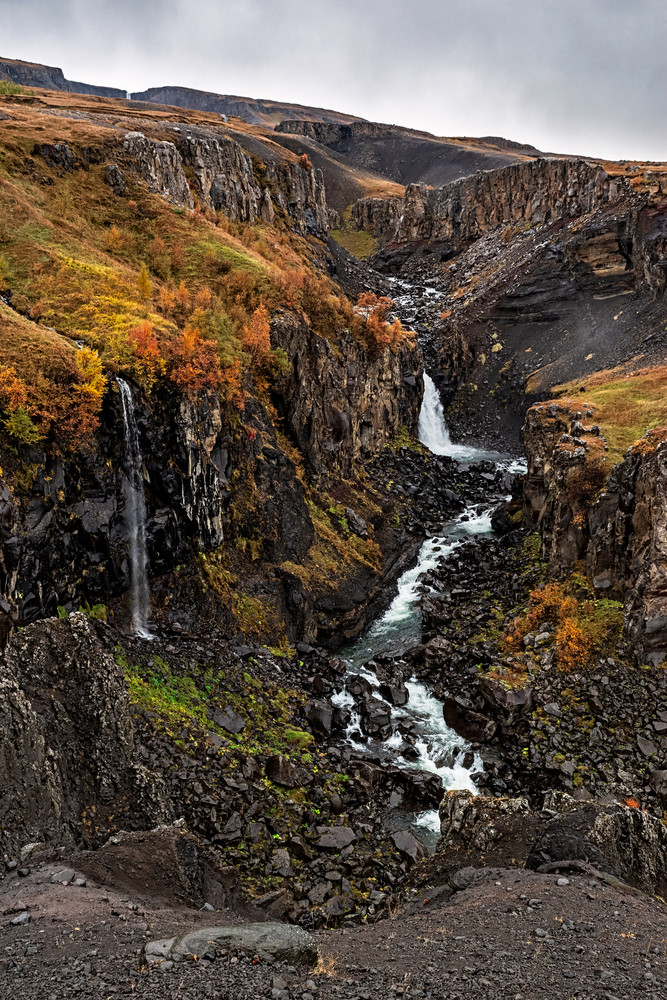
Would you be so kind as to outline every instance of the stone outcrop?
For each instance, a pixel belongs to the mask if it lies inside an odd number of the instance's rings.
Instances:
[[[194,207],[192,197],[183,167],[183,161],[175,145],[167,141],[158,141],[148,138],[141,132],[129,132],[123,140],[123,148],[126,158],[130,160],[134,169],[145,182],[151,192],[158,193],[177,206],[190,208]]]
[[[604,480],[604,471],[600,463],[605,445],[599,426],[591,423],[593,411],[583,403],[566,400],[535,404],[526,414],[524,433],[528,468],[524,486],[524,512],[527,522],[539,531],[543,539],[543,555],[548,560],[551,572],[559,574],[585,555],[588,542],[587,517],[589,506]]]
[[[357,230],[362,230],[372,233],[380,242],[389,242],[395,235],[404,206],[403,199],[363,198],[354,203],[352,207],[352,221]]]
[[[310,234],[325,238],[329,231],[329,214],[327,206],[322,172],[317,169],[309,168],[293,162],[268,162],[266,178],[272,186],[272,196],[291,221],[293,228],[302,235]]]
[[[667,859],[667,830],[661,820],[647,812],[616,803],[603,804],[594,800],[577,801],[563,792],[551,791],[546,793],[541,811],[532,811],[526,798],[473,796],[468,790],[447,792],[440,806],[441,836],[437,849],[441,872],[453,874],[464,866],[481,867],[525,866],[531,869],[566,873],[603,874],[603,880],[618,887],[624,883],[650,893],[663,894],[667,885],[665,874]]]
[[[538,225],[589,213],[617,199],[627,186],[625,179],[610,178],[601,167],[583,160],[551,159],[542,158],[509,165],[495,170],[482,171],[437,188],[430,188],[425,184],[409,184],[399,212],[393,205],[383,212],[376,206],[370,215],[365,205],[354,210],[354,217],[361,223],[392,214],[397,218],[395,230],[383,238],[403,242],[408,241],[437,240],[460,244],[470,243],[485,233],[502,225]]]
[[[250,157],[237,142],[223,135],[214,135],[192,129],[192,134],[177,137],[176,143],[150,138],[139,132],[128,133],[123,140],[122,167],[138,174],[152,192],[160,194],[175,205],[192,209],[195,204],[185,171],[191,172],[193,187],[201,204],[223,214],[232,221],[251,223],[260,220],[271,224],[277,211],[281,211],[292,229],[300,234],[326,238],[329,232],[329,214],[321,171],[293,161],[271,160],[257,168]],[[124,191],[125,180],[116,163],[107,169],[107,181],[119,195]]]
[[[421,355],[418,347],[408,342],[397,352],[386,350],[374,357],[366,347],[348,336],[334,348],[328,341],[314,333],[308,326],[286,315],[275,319],[272,328],[272,342],[285,351],[291,362],[291,372],[277,381],[274,394],[286,427],[314,471],[334,470],[348,476],[356,460],[365,460],[389,441],[403,425],[411,432],[416,427],[421,403]]]
[[[126,99],[126,91],[118,89],[71,81],[65,78],[62,69],[44,65],[15,60],[0,59],[0,79],[5,79],[22,86],[31,87],[93,95],[110,98]]]
[[[233,221],[252,222],[259,216],[262,192],[255,178],[252,162],[237,143],[224,136],[216,139],[209,139],[187,136],[179,141],[179,148],[185,165],[192,170],[197,193],[202,203],[221,212]]]
[[[373,138],[382,137],[389,133],[402,134],[406,131],[398,126],[387,125],[364,121],[338,122],[312,121],[293,119],[285,119],[276,126],[276,132],[303,136],[314,140],[323,145],[334,146],[353,138],[368,137]]]
[[[639,658],[656,665],[667,657],[667,495],[665,487],[667,476],[667,442],[650,437],[629,451],[621,462],[608,473],[599,461],[605,450],[599,426],[584,426],[582,420],[589,423],[593,412],[582,402],[557,401],[535,405],[527,413],[524,434],[529,469],[524,488],[524,513],[527,521],[542,534],[543,552],[553,573],[568,572],[576,561],[585,557],[591,578],[599,596],[625,602],[625,628]]]
[[[633,639],[644,662],[661,663],[667,655],[667,442],[663,441],[644,452],[634,448],[612,471],[604,491],[592,508],[588,518],[589,542],[587,551],[588,565],[595,587],[600,594],[625,601],[625,631]]]
[[[0,659],[0,784],[5,791],[0,798],[0,851],[12,854],[28,842],[79,843],[89,847],[97,846],[119,827],[140,829],[172,820],[171,808],[159,779],[137,762],[125,677],[96,631],[96,627],[84,614],[76,614],[65,620],[52,619],[17,633]]]

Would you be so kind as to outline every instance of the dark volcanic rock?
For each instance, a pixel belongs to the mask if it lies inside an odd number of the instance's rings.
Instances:
[[[312,776],[306,769],[292,763],[285,757],[279,755],[275,755],[268,760],[265,768],[266,774],[269,779],[277,784],[287,788],[298,788],[308,784],[312,783]]]
[[[445,700],[443,711],[445,722],[461,736],[465,739],[476,742],[483,742],[491,739],[496,731],[496,724],[493,720],[482,714],[473,710],[459,698],[450,697]]]
[[[2,797],[0,812],[0,842],[9,854],[26,842],[82,843],[93,847],[119,827],[140,828],[171,820],[173,813],[160,778],[140,765],[136,757],[125,676],[100,638],[95,625],[82,613],[63,620],[52,619],[17,632],[0,660],[0,784],[13,793]]]
[[[440,806],[441,838],[438,845],[437,866],[441,874],[452,872],[464,864],[476,867],[524,863],[534,870],[548,864],[548,871],[603,871],[644,891],[662,894],[667,884],[667,831],[660,819],[646,812],[617,803],[603,804],[593,800],[577,801],[562,792],[547,792],[542,812],[531,811],[526,798],[476,797],[466,790],[447,793]]]

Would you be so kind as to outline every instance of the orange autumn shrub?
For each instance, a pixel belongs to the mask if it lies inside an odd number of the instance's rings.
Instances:
[[[567,672],[573,671],[586,665],[593,649],[593,643],[590,637],[586,635],[580,626],[571,618],[566,618],[558,628],[556,634],[556,655],[559,668]]]
[[[555,624],[560,624],[573,615],[577,607],[577,603],[574,597],[567,595],[561,583],[549,583],[531,592],[529,596],[529,603],[528,608],[524,614],[514,619],[504,640],[504,645],[508,651],[515,651],[521,649],[524,636],[548,622]]]
[[[222,369],[215,342],[203,339],[198,327],[188,325],[169,346],[166,359],[166,368],[169,379],[182,391],[194,398],[202,392],[218,390],[222,383]]]
[[[360,294],[357,305],[366,315],[365,333],[370,347],[375,350],[383,350],[387,347],[396,348],[405,338],[405,332],[399,319],[395,318],[390,324],[389,317],[395,302],[386,296],[378,297],[375,293],[368,292]]]
[[[242,367],[240,359],[237,359],[222,368],[220,389],[223,398],[230,409],[234,410],[243,411],[246,400],[246,394],[243,388],[242,377]]]
[[[27,392],[25,384],[17,375],[14,367],[0,366],[0,406],[11,411],[24,407],[27,401]]]
[[[165,362],[160,353],[157,337],[154,329],[148,320],[129,330],[128,339],[134,354],[134,360],[133,367],[136,376],[149,393],[158,379],[165,372]]]
[[[250,355],[254,367],[260,367],[266,363],[271,349],[270,338],[270,328],[269,315],[266,306],[262,303],[253,313],[249,322],[242,327],[241,334],[241,340],[244,348]]]

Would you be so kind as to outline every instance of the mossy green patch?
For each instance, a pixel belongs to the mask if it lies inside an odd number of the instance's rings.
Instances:
[[[376,253],[379,244],[377,238],[367,231],[356,229],[352,221],[351,206],[347,206],[342,217],[342,226],[331,231],[331,238],[354,256],[363,260],[367,259]]]

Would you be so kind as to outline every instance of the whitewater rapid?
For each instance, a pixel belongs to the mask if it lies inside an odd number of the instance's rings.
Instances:
[[[386,741],[367,740],[361,734],[360,719],[353,696],[345,690],[334,697],[333,703],[351,713],[345,737],[360,755],[370,752],[402,767],[420,769],[439,775],[445,790],[462,789],[476,790],[471,774],[483,765],[476,753],[469,767],[462,766],[469,744],[445,724],[441,702],[432,695],[424,684],[412,676],[406,683],[410,698],[406,705],[392,707],[393,735]],[[419,603],[424,593],[423,577],[445,560],[467,539],[491,533],[491,514],[493,509],[477,504],[468,507],[445,527],[442,534],[428,538],[423,542],[415,566],[399,577],[396,595],[388,609],[362,638],[341,653],[349,672],[362,674],[372,685],[378,697],[378,678],[363,665],[378,655],[396,658],[398,670],[403,665],[400,657],[421,641],[421,615]],[[443,408],[433,379],[424,374],[424,396],[418,426],[419,439],[433,454],[450,457],[466,465],[488,460],[512,474],[526,471],[522,460],[452,442],[444,418]],[[421,831],[422,838],[433,847],[440,828],[437,809],[411,815],[411,824]],[[411,722],[418,759],[405,759],[398,752],[404,741],[396,726],[402,721]],[[501,500],[497,496],[494,506]]]

